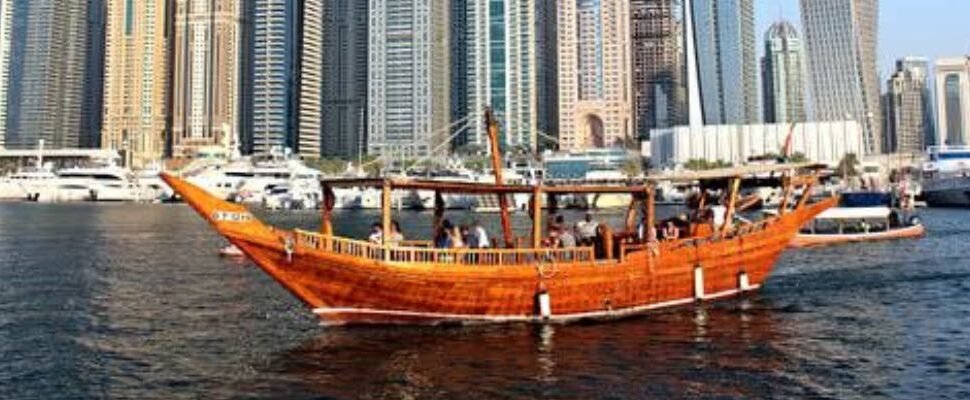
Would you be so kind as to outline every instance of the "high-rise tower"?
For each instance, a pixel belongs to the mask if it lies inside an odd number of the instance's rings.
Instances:
[[[647,139],[651,129],[665,128],[686,123],[686,97],[683,66],[684,62],[683,23],[677,0],[632,0],[630,7],[632,25],[634,112],[634,122],[637,135],[643,139]]]
[[[103,148],[118,150],[132,167],[142,168],[159,161],[165,156],[166,142],[170,136],[168,121],[168,104],[170,67],[169,50],[169,2],[164,0],[148,0],[136,2],[125,0],[109,0],[107,11],[104,114],[101,143]]]
[[[802,122],[806,121],[804,65],[803,48],[797,30],[788,21],[779,21],[771,26],[765,35],[765,53],[762,63],[762,74],[764,113],[764,119],[766,123],[783,123]]]
[[[324,13],[325,31],[323,38],[323,55],[322,62],[323,82],[322,113],[323,117],[321,154],[331,157],[356,158],[367,150],[368,84],[369,2],[362,0],[326,0]]]
[[[539,97],[544,91],[540,86],[545,84],[543,63],[547,41],[543,33],[543,16],[548,15],[554,3],[522,0],[461,0],[454,2],[453,31],[453,121],[473,114],[475,119],[460,142],[484,149],[488,147],[485,125],[480,122],[483,109],[490,107],[500,116],[502,145],[536,150],[540,121],[548,117],[540,112]]]
[[[801,13],[807,51],[814,119],[822,121],[857,120],[863,127],[865,147],[868,153],[881,152],[881,97],[877,63],[878,0],[801,0]]]
[[[368,153],[396,158],[409,158],[427,156],[437,148],[447,149],[450,114],[450,30],[449,17],[451,8],[448,0],[370,0],[368,123]]]
[[[558,65],[559,91],[559,138],[561,149],[577,149],[625,145],[633,136],[632,110],[631,55],[629,2],[625,0],[565,0],[559,2],[557,42],[559,51]]]
[[[964,57],[937,59],[935,71],[936,77],[937,137],[934,144],[941,145],[970,145],[970,101],[970,58]]]
[[[932,127],[931,110],[931,98],[929,94],[928,78],[929,64],[927,60],[913,57],[909,57],[898,61],[896,71],[887,83],[888,88],[885,101],[886,119],[886,134],[883,151],[887,153],[898,153],[921,154],[926,148]]]
[[[296,149],[297,109],[297,89],[298,41],[297,34],[300,26],[298,4],[298,0],[252,0],[253,4],[251,39],[252,44],[247,55],[251,64],[252,75],[246,78],[252,83],[245,99],[248,112],[243,117],[249,119],[245,124],[248,130],[243,146],[246,152],[259,153],[268,153],[272,150],[285,148]]]
[[[232,0],[175,0],[173,55],[173,85],[172,104],[173,156],[178,157],[192,157],[200,147],[215,146],[231,151],[239,150],[241,145],[242,123],[241,114],[244,86],[241,78],[246,72],[243,56],[243,44],[246,39],[244,6],[251,3]]]
[[[43,1],[30,1],[12,2],[11,40],[6,99],[6,146],[12,148],[33,148],[42,138],[48,147],[95,147],[99,142],[103,96],[104,2],[99,0],[66,0],[61,2]]]
[[[704,120],[706,124],[748,124],[760,122],[760,116],[758,112],[757,59],[754,26],[754,0],[694,0],[692,10],[696,56],[699,68],[699,82],[703,108]]]

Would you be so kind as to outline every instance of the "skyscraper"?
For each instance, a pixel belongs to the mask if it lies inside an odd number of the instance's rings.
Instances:
[[[481,122],[482,111],[489,106],[499,115],[501,124],[501,145],[515,146],[535,151],[541,119],[547,117],[540,114],[539,102],[540,86],[546,83],[541,74],[545,43],[540,18],[553,3],[522,0],[460,0],[453,3],[453,68],[453,120],[459,120],[469,115],[475,115],[466,135],[459,142],[485,149],[488,145],[486,128]]]
[[[7,105],[7,98],[10,80],[10,64],[12,45],[13,30],[12,26],[13,20],[13,1],[7,0],[0,0],[0,149],[5,148],[6,126],[7,114],[8,110]]]
[[[299,86],[297,120],[297,150],[303,157],[321,157],[321,138],[323,122],[323,113],[324,85],[323,78],[324,48],[325,34],[324,30],[325,0],[303,0],[299,33]]]
[[[367,150],[368,68],[368,19],[368,2],[363,0],[326,0],[324,15],[325,27],[322,66],[323,70],[322,127],[322,154],[331,157],[356,158]]]
[[[796,29],[788,21],[779,21],[771,26],[767,32],[765,39],[765,53],[762,63],[762,75],[764,110],[764,122],[769,123],[781,123],[802,122],[806,121],[805,96],[804,61],[802,43]]]
[[[168,121],[168,103],[170,66],[168,29],[170,10],[166,0],[148,0],[140,3],[124,0],[108,0],[105,72],[104,112],[101,147],[119,151],[132,166],[140,168],[161,160],[165,156],[166,142],[170,136]]]
[[[754,26],[754,0],[693,0],[694,34],[697,60],[699,65],[699,78],[705,124],[747,124],[760,122],[758,110],[757,61]]]
[[[174,27],[172,116],[173,144],[173,156],[178,157],[192,157],[199,148],[215,145],[231,152],[240,149],[242,128],[241,111],[244,86],[240,77],[245,75],[246,69],[242,55],[243,43],[247,38],[245,29],[246,2],[231,0],[175,0]]]
[[[651,129],[663,128],[684,124],[686,120],[686,107],[685,100],[683,26],[678,2],[674,0],[632,0],[630,7],[632,26],[634,111],[634,122],[637,135],[646,140]]]
[[[935,143],[939,145],[965,145],[970,144],[970,122],[967,118],[970,114],[970,58],[965,57],[945,58],[936,61],[936,75],[937,137]]]
[[[68,0],[58,2],[46,1],[12,2],[12,42],[9,63],[9,79],[7,83],[6,146],[13,148],[33,148],[42,138],[48,147],[65,147],[70,148],[95,146],[99,142],[103,85],[104,3],[99,0]]]
[[[370,0],[368,128],[368,154],[408,158],[426,156],[438,148],[446,149],[450,116],[449,22],[450,2],[446,0]]]
[[[905,153],[914,154],[921,153],[925,150],[931,126],[927,115],[931,109],[930,104],[931,100],[928,89],[928,74],[929,68],[927,60],[911,57],[897,61],[896,71],[887,83],[888,88],[885,101],[886,121],[887,125],[885,130],[886,134],[883,151],[887,153]]]
[[[633,137],[630,28],[629,4],[628,0],[565,0],[558,2],[558,26],[559,129],[560,148],[565,149],[579,149],[595,147],[623,146]]]
[[[881,150],[880,86],[877,67],[878,0],[801,0],[801,12],[807,50],[814,118],[821,121],[833,121],[851,119],[858,121],[863,127],[866,148],[869,153],[875,153]]]
[[[297,0],[253,0],[252,33],[252,46],[248,55],[252,63],[251,90],[245,100],[251,102],[246,108],[252,111],[246,115],[249,132],[243,146],[246,152],[258,153],[268,153],[273,149],[289,148],[294,149],[296,145],[297,111],[297,80],[296,70],[298,63],[297,35],[299,25]]]

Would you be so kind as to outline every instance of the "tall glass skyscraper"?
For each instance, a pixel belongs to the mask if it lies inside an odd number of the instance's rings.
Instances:
[[[37,146],[39,140],[45,140],[46,146],[72,148],[98,146],[100,134],[103,83],[104,15],[104,2],[99,0],[68,0],[59,2],[47,1],[16,1],[9,5],[11,34],[6,96],[6,146],[12,148],[31,148]]]
[[[297,36],[299,24],[297,0],[253,0],[252,35],[253,41],[249,56],[252,64],[251,91],[248,101],[253,102],[246,107],[252,111],[245,117],[252,118],[247,124],[250,131],[244,146],[249,153],[267,153],[274,149],[288,148],[296,150],[297,104],[296,68],[299,62],[297,48]]]
[[[439,147],[446,149],[450,116],[450,69],[449,64],[450,2],[446,0],[370,0],[368,128],[368,154],[386,155],[392,158],[409,158],[426,156]]]
[[[12,27],[13,19],[13,1],[9,0],[0,0],[0,149],[5,148],[6,129],[7,111],[8,113],[7,101],[7,97],[10,81],[10,64],[11,56],[13,31]]]
[[[869,153],[881,152],[881,96],[877,65],[878,0],[801,0],[801,12],[807,50],[814,118],[821,121],[856,120],[863,126],[865,147]]]
[[[771,26],[765,35],[765,53],[762,63],[762,75],[764,110],[764,119],[766,123],[781,123],[802,122],[806,121],[804,62],[802,43],[794,26],[786,21],[779,21]]]
[[[760,122],[760,116],[758,112],[757,59],[754,26],[754,0],[693,0],[694,34],[697,60],[699,65],[699,80],[705,124],[747,124]]]
[[[887,89],[886,98],[884,102],[886,114],[886,136],[884,140],[884,153],[895,153],[921,154],[925,151],[932,126],[932,119],[928,118],[931,111],[931,104],[932,100],[929,94],[928,78],[929,66],[928,60],[914,57],[908,57],[897,61],[897,69],[887,83]]]
[[[632,0],[631,4],[633,63],[634,115],[637,135],[642,139],[649,139],[650,129],[663,128],[684,124],[686,120],[683,27],[681,8],[677,0]]]
[[[367,136],[368,62],[368,18],[368,2],[363,0],[325,0],[324,20],[325,26],[322,66],[324,81],[324,95],[322,99],[323,122],[322,127],[322,155],[354,159],[366,151]]]
[[[547,14],[551,3],[522,0],[460,0],[453,3],[453,81],[453,121],[474,114],[475,119],[467,133],[456,142],[482,148],[487,148],[487,133],[481,121],[481,112],[489,106],[499,115],[502,125],[500,141],[503,146],[515,146],[535,151],[539,122],[546,115],[540,115],[539,105],[540,86],[546,83],[540,74],[541,64],[544,60],[542,50],[545,44],[540,17]]]

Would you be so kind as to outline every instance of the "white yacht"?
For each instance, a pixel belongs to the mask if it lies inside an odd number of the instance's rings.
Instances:
[[[49,168],[38,168],[32,167],[23,169],[9,175],[0,178],[0,200],[25,200],[33,198],[38,191],[38,188],[47,185],[47,183],[57,178],[57,175],[52,172]]]
[[[78,167],[63,169],[57,172],[57,177],[48,181],[43,185],[39,186],[33,197],[34,201],[43,202],[101,201],[145,201],[149,200],[150,195],[144,191],[133,178],[129,170],[112,165],[93,167]]]
[[[929,206],[970,207],[970,146],[939,146],[929,148],[926,161],[922,167],[923,178],[921,189],[926,202]]]

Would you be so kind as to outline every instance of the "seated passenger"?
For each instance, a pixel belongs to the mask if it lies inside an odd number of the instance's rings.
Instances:
[[[562,226],[558,234],[559,247],[567,249],[571,248],[575,248],[577,245],[577,241],[575,235],[568,229]]]
[[[368,241],[373,244],[382,244],[383,238],[383,234],[381,224],[375,223],[371,227],[371,231],[369,236]]]
[[[440,225],[436,234],[434,243],[436,248],[443,249],[452,248],[452,234],[453,226],[450,221],[446,219]]]
[[[391,230],[387,238],[387,244],[393,246],[397,246],[401,244],[405,240],[398,221],[393,221],[391,226]]]

